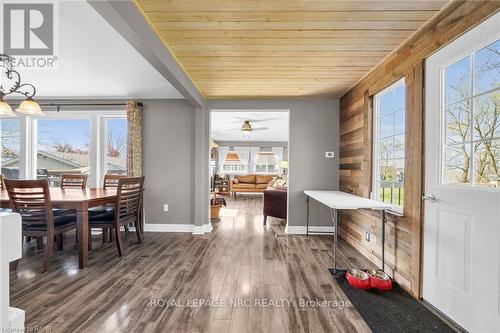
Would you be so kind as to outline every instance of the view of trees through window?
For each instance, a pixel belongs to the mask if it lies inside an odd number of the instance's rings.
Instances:
[[[32,125],[26,128],[33,128],[34,133],[24,133],[21,128],[21,118],[0,118],[1,156],[0,165],[2,174],[5,178],[18,179],[22,173],[20,167],[21,142],[29,141],[28,134],[33,135],[36,142],[36,160],[33,164],[34,170],[25,170],[27,179],[36,173],[36,179],[48,179],[50,186],[59,186],[61,174],[84,174],[90,176],[97,172],[92,162],[97,160],[98,153],[104,157],[103,166],[97,166],[100,174],[104,173],[126,175],[127,165],[126,167],[127,119],[122,116],[114,116],[95,118],[90,115],[84,115],[75,117],[71,115],[64,115],[59,117],[49,116],[36,119],[29,119]],[[91,125],[92,121],[96,122],[96,130],[106,135],[98,140],[96,149],[91,147],[91,136],[97,134],[92,134]],[[101,183],[97,179],[97,184]]]
[[[20,119],[14,119],[0,118],[0,145],[1,153],[0,158],[1,174],[10,179],[19,179],[20,174],[19,169],[20,145],[21,134],[20,133]]]
[[[61,174],[81,174],[90,175],[90,123],[89,119],[64,119],[48,118],[46,119],[39,119],[37,124],[38,128],[37,139],[37,160],[36,166],[38,179],[48,179],[50,186],[60,186]]]
[[[473,184],[494,187],[500,187],[500,40],[497,41],[466,57],[448,66],[444,73],[444,90],[443,109],[445,128],[443,183],[448,184]]]
[[[105,166],[105,171],[109,174],[126,175],[126,159],[127,149],[126,151],[127,144],[126,140],[127,136],[127,120],[124,118],[108,118],[106,121],[106,134],[107,134]]]
[[[377,177],[375,178],[374,191],[376,194],[377,200],[390,203],[397,209],[402,210],[404,202],[404,183],[405,127],[405,86],[404,81],[400,81],[374,97],[376,115],[375,118],[376,122],[374,136],[375,154],[374,158]]]

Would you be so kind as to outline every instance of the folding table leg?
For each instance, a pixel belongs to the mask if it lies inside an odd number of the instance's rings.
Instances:
[[[334,225],[334,242],[333,251],[334,269],[334,274],[337,274],[336,254],[337,250],[338,240],[338,210],[333,208],[330,208],[330,214],[332,221]]]
[[[382,233],[381,237],[382,247],[382,271],[385,271],[385,210],[381,210],[382,226]]]
[[[306,219],[306,236],[308,236],[309,232],[309,206],[310,208],[309,203],[310,200],[309,195],[306,200],[307,204]]]

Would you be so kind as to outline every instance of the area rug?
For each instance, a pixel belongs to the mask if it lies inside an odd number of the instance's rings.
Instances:
[[[343,291],[350,301],[356,308],[362,317],[374,333],[411,332],[425,332],[454,333],[455,331],[423,305],[409,295],[396,284],[391,291],[363,290],[350,287],[344,276],[336,276],[332,273]]]

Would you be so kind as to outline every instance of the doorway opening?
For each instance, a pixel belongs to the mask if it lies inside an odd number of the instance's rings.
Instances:
[[[210,151],[209,158],[210,194],[210,216],[213,225],[223,224],[232,227],[238,227],[279,224],[285,225],[288,213],[289,135],[289,110],[223,110],[217,109],[210,111]]]

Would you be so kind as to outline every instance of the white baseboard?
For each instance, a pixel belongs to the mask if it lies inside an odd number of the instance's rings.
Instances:
[[[211,232],[213,228],[211,222],[207,223],[209,224],[205,224],[201,226],[193,226],[193,234],[196,235],[203,235],[203,234]]]
[[[315,235],[326,234],[330,234],[334,232],[334,227],[332,226],[309,226],[309,231],[314,233]],[[301,235],[305,235],[306,233],[306,226],[290,226],[287,224],[285,228],[285,233],[290,234]]]
[[[169,232],[173,233],[180,232],[185,232],[192,233],[196,235],[201,235],[212,231],[212,225],[209,221],[209,223],[202,226],[196,226],[189,224],[158,224],[146,223],[144,229],[145,232]]]

